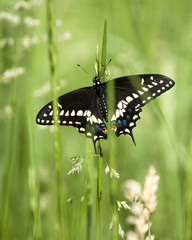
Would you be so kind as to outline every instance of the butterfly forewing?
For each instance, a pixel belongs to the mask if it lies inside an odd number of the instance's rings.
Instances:
[[[97,97],[94,92],[92,87],[87,87],[85,88],[81,88],[63,95],[58,98],[58,106],[57,113],[59,117],[58,124],[63,125],[77,127],[80,133],[84,133],[87,137],[92,138],[94,142],[101,139],[106,139],[107,137],[106,133],[102,130],[106,127],[102,119],[96,104],[97,102]],[[50,102],[41,109],[37,115],[36,122],[41,125],[54,125],[53,110],[53,102]]]
[[[116,101],[117,107],[121,105],[120,101],[124,100],[128,103],[130,107],[136,108],[144,106],[144,105],[162,94],[174,86],[174,81],[171,79],[165,76],[156,74],[151,75],[147,74],[142,74],[144,75],[136,75],[118,78],[113,80],[114,82],[115,91],[116,95]]]

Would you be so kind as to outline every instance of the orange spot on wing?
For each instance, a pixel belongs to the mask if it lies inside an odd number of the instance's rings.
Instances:
[[[102,129],[103,132],[107,131],[107,127],[105,125]]]
[[[112,130],[116,130],[117,128],[117,126],[116,125],[112,125],[111,128]]]

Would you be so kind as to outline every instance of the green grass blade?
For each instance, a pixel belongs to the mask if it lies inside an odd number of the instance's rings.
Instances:
[[[103,142],[101,141],[100,140],[97,144],[97,152],[99,156],[98,162],[97,179],[97,211],[96,224],[97,238],[98,240],[101,239],[100,233],[101,231],[101,209],[102,191],[102,179],[103,161]],[[101,57],[101,71],[99,71],[100,64],[99,63],[99,57],[98,48],[97,46],[96,59],[96,73],[101,79],[101,74],[103,75],[102,78],[102,82],[106,81],[105,80],[105,70],[106,62],[107,44],[107,21],[105,18],[104,26],[103,37],[103,41]]]
[[[65,218],[64,209],[65,211],[64,205],[63,188],[62,177],[63,179],[62,168],[61,152],[60,141],[60,137],[58,123],[58,115],[56,114],[58,106],[57,105],[57,94],[56,90],[58,82],[58,64],[56,47],[55,32],[55,23],[53,5],[53,0],[48,0],[47,3],[47,13],[48,29],[47,27],[48,32],[48,36],[49,56],[50,61],[51,79],[52,92],[53,98],[54,120],[55,124],[54,129],[54,136],[55,150],[56,168],[57,172],[58,194],[58,206],[59,212],[60,234],[60,238],[61,240],[65,239],[66,235],[65,228],[66,230],[65,223]]]

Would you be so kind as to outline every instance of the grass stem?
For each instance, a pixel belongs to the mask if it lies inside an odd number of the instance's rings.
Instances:
[[[54,128],[54,134],[55,150],[56,168],[57,172],[58,194],[58,204],[59,212],[60,234],[60,238],[61,240],[65,239],[66,235],[65,228],[64,207],[63,187],[62,178],[63,180],[62,171],[61,151],[60,142],[60,137],[58,123],[58,115],[56,114],[58,106],[57,105],[57,92],[56,90],[58,82],[58,67],[57,52],[56,48],[55,31],[55,23],[53,5],[53,0],[47,0],[47,15],[48,29],[47,27],[48,32],[48,36],[49,56],[50,61],[51,79],[52,93],[54,101],[53,100],[54,118],[55,125]]]

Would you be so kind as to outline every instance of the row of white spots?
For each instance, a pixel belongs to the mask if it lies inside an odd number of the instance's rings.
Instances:
[[[125,109],[116,109],[115,115],[113,115],[111,121],[112,119],[115,120],[121,116],[123,117],[124,114],[123,114],[125,111]]]

